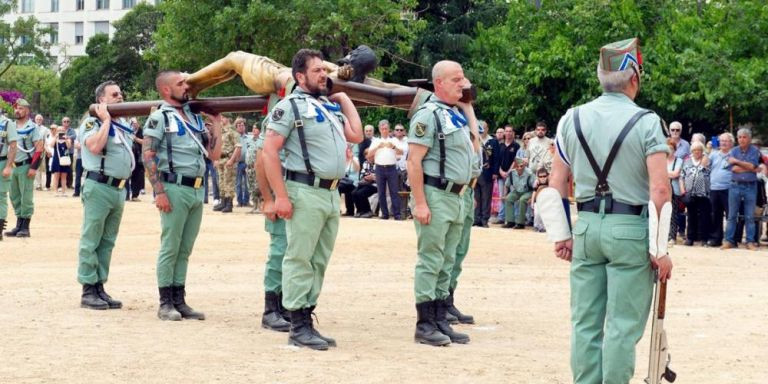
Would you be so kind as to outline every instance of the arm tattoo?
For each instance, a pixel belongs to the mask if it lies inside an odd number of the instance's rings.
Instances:
[[[158,160],[156,155],[160,145],[160,140],[156,139],[156,138],[148,136],[144,138],[143,149],[143,157],[146,171],[151,184],[156,194],[160,194],[164,193],[164,189],[158,173]]]
[[[216,136],[212,135],[211,136],[209,139],[209,145],[207,149],[208,151],[212,151],[215,149],[218,139]]]

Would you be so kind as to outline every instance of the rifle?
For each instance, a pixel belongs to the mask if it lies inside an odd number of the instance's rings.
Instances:
[[[656,282],[655,287],[652,326],[650,347],[649,370],[648,377],[644,380],[648,384],[662,384],[662,378],[671,383],[676,380],[676,373],[669,368],[671,357],[669,353],[666,335],[663,325],[665,314],[666,291],[667,283],[659,280],[657,271],[655,278]]]

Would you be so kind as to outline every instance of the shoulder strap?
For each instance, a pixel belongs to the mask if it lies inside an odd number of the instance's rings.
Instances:
[[[293,115],[294,113],[294,122],[293,120],[294,127],[297,131],[299,139],[302,152],[302,156],[305,164],[306,169],[309,174],[314,174],[313,170],[310,163],[310,159],[305,138],[305,135],[303,130],[304,126],[303,122],[299,113],[297,105],[294,98],[290,98],[289,100],[291,104]]]
[[[174,167],[173,165],[172,148],[171,135],[169,131],[169,120],[166,110],[162,113],[164,120],[164,128],[165,132],[164,133],[166,142],[167,158],[169,166],[169,174],[175,175]]]
[[[611,149],[602,170],[598,165],[588,145],[581,129],[579,117],[579,108],[574,108],[574,124],[578,139],[598,180],[595,190],[599,195],[611,192],[607,182],[607,178],[618,151],[629,132],[640,118],[646,114],[651,113],[651,110],[641,110],[634,114],[626,124],[618,136]]]
[[[436,133],[438,140],[440,157],[439,164],[439,175],[441,183],[446,183],[445,170],[446,153],[445,146],[445,135],[443,131],[442,123],[438,112],[439,107],[434,109],[432,109],[436,124]]]

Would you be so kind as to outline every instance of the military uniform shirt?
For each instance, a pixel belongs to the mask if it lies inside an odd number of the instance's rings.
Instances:
[[[646,205],[649,200],[649,182],[646,156],[660,152],[668,153],[668,149],[658,116],[652,113],[640,118],[624,140],[615,159],[607,178],[608,184],[614,199],[623,203],[633,205]],[[598,165],[602,168],[610,150],[623,127],[635,113],[641,110],[632,100],[622,93],[604,93],[603,95],[579,108],[580,124],[586,140]],[[569,109],[558,124],[556,144],[558,153],[565,163],[570,165],[575,181],[575,198],[578,203],[594,199],[597,177],[589,163],[576,134],[573,122],[573,109]]]
[[[37,129],[37,125],[29,119],[22,129],[17,128],[16,133],[18,134],[17,149],[15,162],[20,162],[29,159],[31,160],[34,153],[35,142],[42,140],[42,137],[39,130]]]
[[[344,177],[346,166],[345,156],[346,146],[346,139],[343,132],[345,118],[337,104],[338,112],[324,107],[325,111],[318,111],[317,107],[310,103],[311,96],[297,87],[292,94],[282,100],[275,106],[270,114],[268,128],[286,138],[284,146],[286,153],[284,167],[288,170],[303,173],[308,173],[304,162],[298,133],[294,131],[294,116],[290,99],[295,99],[298,110],[304,125],[304,132],[311,166],[316,176],[325,179],[340,179]],[[340,129],[331,123],[330,114],[336,117],[341,125]],[[324,96],[316,100],[323,105],[331,104]]]
[[[518,171],[514,169],[509,172],[506,180],[505,181],[505,186],[510,187],[510,191],[515,191],[521,193],[532,191],[535,179],[533,173],[526,167],[524,169],[522,174],[518,174]]]
[[[482,171],[482,152],[473,152],[473,161],[471,171],[471,178],[475,178],[479,177]],[[483,151],[483,147],[480,147],[479,151]]]
[[[240,144],[240,140],[239,135],[233,127],[229,126],[223,129],[222,136],[222,143],[220,161],[229,159],[233,155],[235,150]]]
[[[167,153],[166,138],[166,129],[171,137],[174,172],[179,175],[190,177],[202,177],[205,170],[204,153],[200,146],[202,142],[202,134],[194,131],[181,122],[184,132],[179,129],[178,117],[174,117],[175,108],[164,102],[159,109],[150,115],[144,127],[144,135],[160,141],[156,155],[158,159],[158,171],[170,172]],[[198,116],[192,113],[186,103],[182,109],[191,125],[195,125],[198,131],[205,130]],[[165,126],[164,113],[168,116],[169,127]]]
[[[440,152],[436,126],[433,110],[437,110],[437,115],[441,117],[442,129],[445,136],[445,178],[457,184],[467,184],[472,176],[473,163],[477,163],[469,133],[469,129],[465,124],[455,123],[447,109],[452,109],[457,115],[460,111],[455,107],[450,107],[439,100],[436,96],[432,96],[413,116],[410,123],[408,142],[425,146],[429,148],[422,162],[423,172],[431,177],[440,177],[439,167],[440,159]]]
[[[132,171],[131,168],[133,155],[132,150],[134,137],[125,133],[118,128],[113,127],[113,135],[108,136],[106,146],[106,157],[104,160],[104,174],[115,178],[126,179],[130,177]],[[81,156],[83,170],[94,172],[99,172],[101,167],[102,153],[92,153],[87,147],[85,143],[88,138],[97,134],[101,127],[101,123],[98,118],[93,117],[89,117],[80,125],[77,136],[80,138],[82,147]],[[129,123],[123,119],[118,122],[124,126],[128,127]]]
[[[9,144],[12,142],[18,142],[18,135],[16,129],[16,124],[14,121],[4,118],[0,118],[0,146],[3,146],[0,149],[0,156],[8,156]]]

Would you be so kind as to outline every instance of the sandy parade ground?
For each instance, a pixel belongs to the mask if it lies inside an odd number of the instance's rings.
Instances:
[[[498,228],[473,228],[473,241],[457,291],[457,306],[475,317],[477,324],[456,326],[471,336],[471,344],[436,348],[413,343],[414,320],[413,277],[416,238],[412,222],[343,218],[317,311],[320,332],[337,339],[339,346],[324,353],[287,346],[287,334],[263,330],[259,325],[263,306],[263,273],[268,237],[264,230],[263,216],[245,214],[251,208],[238,208],[231,214],[215,213],[206,205],[201,232],[190,262],[187,302],[206,313],[206,321],[161,322],[157,319],[156,256],[159,245],[159,216],[148,194],[139,202],[126,203],[120,235],[114,252],[108,291],[125,304],[123,310],[95,311],[79,308],[81,286],[76,282],[77,250],[82,214],[80,199],[54,196],[55,192],[36,192],[30,239],[6,238],[0,245],[0,383],[182,383],[570,383],[568,264],[554,257],[543,233]],[[768,252],[677,246],[671,250],[675,266],[669,287],[666,325],[677,383],[768,383]],[[634,383],[641,383],[647,372],[649,325],[639,347]],[[9,223],[16,221],[11,209]]]

